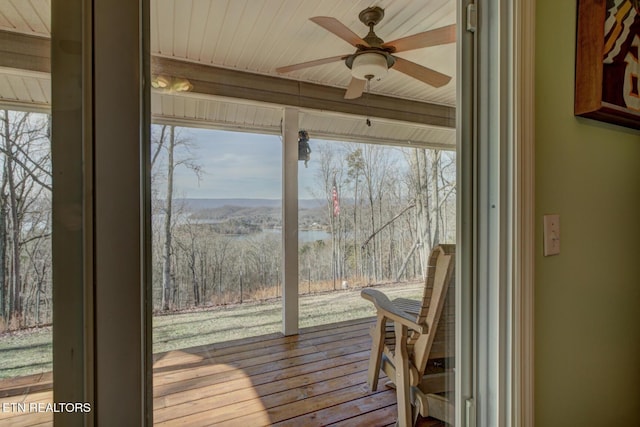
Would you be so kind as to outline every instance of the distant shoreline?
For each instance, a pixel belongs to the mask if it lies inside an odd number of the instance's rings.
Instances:
[[[184,204],[190,208],[198,210],[203,209],[212,209],[226,206],[249,207],[280,207],[282,204],[282,199],[245,198],[176,198],[173,203]],[[321,199],[298,199],[298,206],[302,209],[316,208],[325,206],[328,201]]]

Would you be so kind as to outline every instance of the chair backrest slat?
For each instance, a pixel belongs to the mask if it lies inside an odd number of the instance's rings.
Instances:
[[[425,334],[414,333],[410,335],[409,342],[413,346],[415,366],[420,373],[424,372],[438,327],[449,289],[453,283],[455,274],[455,244],[441,244],[433,249],[430,256],[421,307],[416,320],[420,324],[427,324],[430,330]]]

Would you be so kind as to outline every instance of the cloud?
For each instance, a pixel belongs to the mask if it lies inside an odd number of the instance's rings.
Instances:
[[[281,142],[278,136],[197,129],[182,129],[182,134],[192,142],[191,154],[200,166],[203,172],[199,183],[196,174],[185,168],[176,169],[175,180],[176,192],[186,197],[203,198],[281,198]]]
[[[280,136],[189,128],[180,128],[180,137],[189,141],[189,148],[181,147],[174,153],[177,159],[191,158],[202,168],[200,181],[193,171],[183,166],[176,169],[174,177],[174,192],[176,197],[197,198],[257,198],[280,199],[282,190],[282,144]],[[303,162],[299,162],[299,191],[301,199],[309,199],[314,197],[309,190],[313,187],[319,164],[314,158],[314,153],[306,169]],[[159,184],[161,193],[163,184]],[[312,145],[316,143],[321,141],[312,141]]]

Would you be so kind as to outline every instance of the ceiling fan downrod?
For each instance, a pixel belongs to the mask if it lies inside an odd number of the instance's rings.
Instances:
[[[377,36],[374,31],[374,27],[384,18],[384,10],[381,8],[376,6],[367,8],[360,12],[359,17],[360,21],[365,25],[369,27],[369,33],[362,39],[368,43],[370,47],[374,47],[379,48],[385,42]]]

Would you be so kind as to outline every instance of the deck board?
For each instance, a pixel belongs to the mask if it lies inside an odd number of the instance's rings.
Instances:
[[[154,355],[154,424],[158,426],[306,426],[390,426],[395,424],[396,417],[395,392],[381,384],[376,392],[369,392],[366,383],[370,344],[369,329],[374,319],[363,319],[303,329],[299,335],[286,337],[275,334],[166,352]],[[8,382],[4,388],[0,380],[0,390],[16,390],[18,395],[1,397],[0,402],[32,401],[51,401],[51,375],[43,375],[33,378]],[[51,414],[15,414],[0,413],[0,425],[51,425]],[[439,427],[445,425],[434,420],[422,420],[420,426]]]

